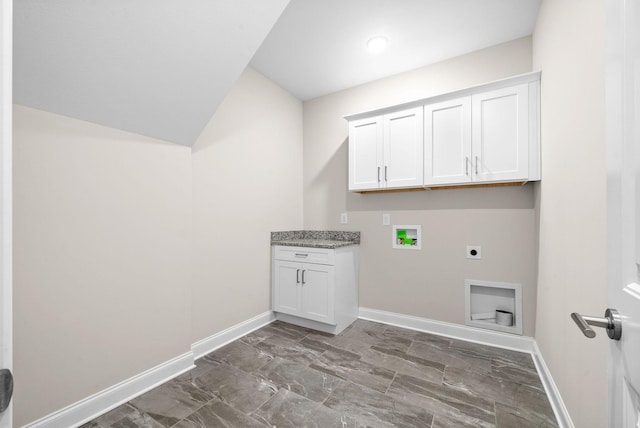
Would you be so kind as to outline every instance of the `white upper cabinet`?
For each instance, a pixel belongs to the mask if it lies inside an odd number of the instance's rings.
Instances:
[[[423,115],[422,106],[374,117],[351,121],[349,125],[349,190],[353,191],[387,189],[409,187],[419,187],[423,185]]]
[[[381,116],[372,117],[349,122],[349,190],[360,190],[377,189],[381,187],[381,176],[383,164],[383,143],[382,120]]]
[[[437,103],[425,105],[425,149],[424,158],[425,172],[424,185],[429,186],[518,181],[530,180],[529,169],[529,84],[521,84]]]
[[[512,87],[504,88],[472,96],[472,125],[473,181],[482,182],[511,181],[520,181],[528,179],[529,153],[529,119],[528,84],[523,84]]]
[[[540,180],[539,109],[539,88],[540,72],[527,74],[402,105],[349,116],[349,190],[356,191],[482,184]]]
[[[471,97],[465,97],[424,106],[424,124],[425,128],[424,143],[424,185],[467,183],[471,180],[472,168],[471,162],[472,158],[471,129]]]
[[[384,137],[383,141],[384,153],[384,188],[397,188],[423,186],[423,107],[420,107],[383,115],[383,123]]]

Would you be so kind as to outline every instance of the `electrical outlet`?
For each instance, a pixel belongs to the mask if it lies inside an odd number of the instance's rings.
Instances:
[[[348,213],[341,213],[341,217],[340,218],[341,224],[348,224]]]
[[[481,259],[481,246],[477,245],[467,245],[466,248],[466,258],[471,259]]]
[[[382,224],[386,226],[390,225],[390,214],[387,213],[382,215]]]

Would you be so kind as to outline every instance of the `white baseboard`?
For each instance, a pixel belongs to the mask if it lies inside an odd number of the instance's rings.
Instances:
[[[383,323],[444,336],[460,339],[467,341],[529,353],[533,352],[534,339],[527,336],[522,336],[494,331],[486,330],[474,327],[439,321],[407,315],[360,307],[359,318]]]
[[[117,384],[91,396],[77,402],[27,425],[30,428],[61,428],[76,427],[93,419],[110,410],[123,404],[141,394],[193,368],[194,354],[190,351],[173,359]]]
[[[567,409],[563,401],[559,391],[543,358],[540,350],[536,342],[534,342],[534,349],[532,356],[537,370],[557,419],[558,424],[560,428],[575,428]]]
[[[194,360],[274,321],[275,317],[272,311],[268,311],[193,344],[190,351],[184,354],[62,409],[27,425],[28,428],[58,428],[77,427],[183,373],[194,367]],[[530,353],[556,416],[560,428],[575,428],[549,370],[534,339],[526,336],[516,336],[504,333],[482,330],[477,328],[412,316],[361,307],[359,312],[360,318],[410,329],[518,351]]]
[[[276,317],[272,311],[268,311],[255,317],[245,321],[197,342],[191,345],[195,360],[235,340],[274,321]]]
[[[66,428],[79,426],[113,409],[195,367],[194,360],[275,320],[274,312],[268,311],[253,318],[231,327],[221,332],[193,344],[190,351],[186,353],[86,398],[24,426],[28,428]]]
[[[560,428],[575,428],[549,370],[535,341],[532,337],[512,335],[512,334],[496,332],[472,327],[401,314],[360,307],[359,318],[410,329],[497,347],[530,353],[532,357],[537,371],[546,392]]]

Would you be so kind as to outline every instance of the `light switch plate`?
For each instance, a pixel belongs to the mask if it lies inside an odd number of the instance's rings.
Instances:
[[[340,218],[341,224],[348,224],[348,213],[341,213],[341,217]]]
[[[382,224],[386,226],[390,225],[390,214],[387,213],[382,215]]]
[[[466,248],[466,258],[471,259],[481,259],[481,246],[477,245],[467,245]]]

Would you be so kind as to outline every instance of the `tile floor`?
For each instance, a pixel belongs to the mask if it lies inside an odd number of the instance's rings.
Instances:
[[[86,424],[82,428],[125,428],[268,427],[438,427],[558,427],[554,415],[529,355],[367,321],[358,320],[340,335],[333,336],[276,321],[196,361],[196,368]]]

